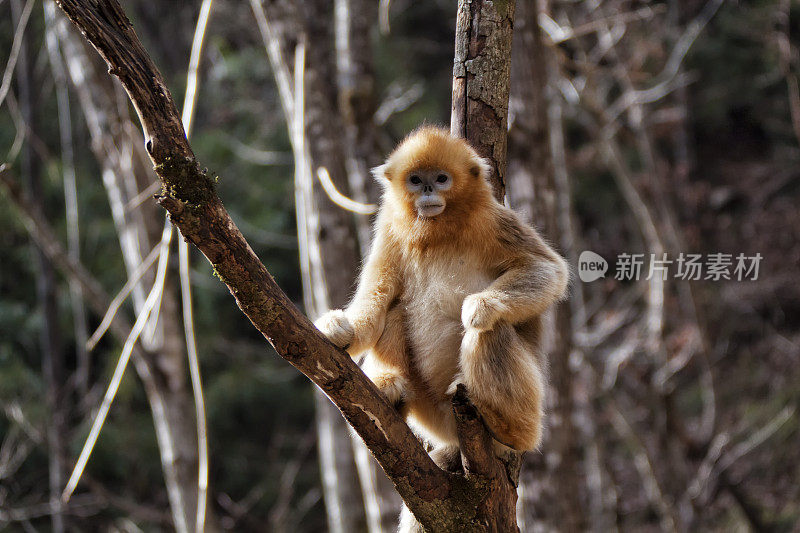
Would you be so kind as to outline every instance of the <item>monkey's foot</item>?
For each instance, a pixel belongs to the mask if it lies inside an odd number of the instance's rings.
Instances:
[[[458,385],[464,385],[464,378],[463,374],[459,372],[455,377],[453,381],[448,388],[445,393],[446,396],[451,397],[455,395]]]
[[[393,406],[400,406],[406,399],[409,386],[408,381],[403,377],[397,374],[387,373],[382,373],[370,378]]]

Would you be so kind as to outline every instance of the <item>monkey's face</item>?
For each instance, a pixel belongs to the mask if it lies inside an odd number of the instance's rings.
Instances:
[[[419,217],[428,218],[440,215],[445,209],[447,203],[445,192],[451,189],[454,180],[448,171],[441,169],[420,169],[410,171],[406,177],[404,185],[407,192],[413,197],[413,204]]]
[[[419,129],[409,135],[392,153],[385,164],[373,169],[373,173],[385,189],[384,202],[394,212],[401,213],[410,221],[417,223],[424,220],[426,226],[437,227],[450,222],[458,223],[459,217],[468,216],[476,207],[491,198],[491,190],[486,179],[490,169],[489,164],[478,155],[465,140],[451,135],[447,130],[428,126]]]

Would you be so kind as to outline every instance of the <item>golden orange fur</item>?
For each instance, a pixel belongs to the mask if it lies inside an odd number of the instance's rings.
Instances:
[[[436,445],[458,444],[449,399],[458,383],[464,384],[498,442],[524,451],[537,447],[541,434],[545,364],[541,348],[541,315],[566,292],[568,277],[565,261],[515,214],[494,199],[487,179],[489,167],[466,142],[439,128],[423,127],[410,134],[374,173],[384,186],[384,198],[376,221],[374,242],[360,277],[358,289],[347,309],[328,312],[316,324],[334,342],[356,356],[368,350],[363,369],[390,401],[402,406],[413,427]],[[423,216],[415,205],[419,195],[409,183],[418,176],[450,178],[440,192],[433,181],[426,182],[445,206],[440,215]]]

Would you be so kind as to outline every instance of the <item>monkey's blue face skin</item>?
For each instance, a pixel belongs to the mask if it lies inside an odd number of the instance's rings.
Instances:
[[[406,179],[406,189],[416,197],[414,203],[418,216],[425,218],[431,218],[440,214],[445,210],[446,202],[443,193],[452,187],[453,179],[449,173],[440,169],[419,169],[409,173]]]

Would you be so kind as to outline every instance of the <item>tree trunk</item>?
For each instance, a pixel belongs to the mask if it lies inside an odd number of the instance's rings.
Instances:
[[[505,194],[505,180],[507,145],[507,126],[510,83],[512,35],[515,1],[459,0],[456,27],[451,118],[451,132],[468,140],[481,156],[489,159],[492,164],[491,183],[496,197],[502,202]]]
[[[507,148],[508,113],[511,65],[511,51],[515,6],[515,1],[497,2],[481,0],[459,0],[456,26],[451,117],[451,132],[468,140],[479,154],[491,161],[492,171],[490,181],[495,196],[499,201],[504,202]],[[466,437],[465,425],[460,426],[459,439],[465,470],[469,478],[470,473],[488,474],[494,468],[495,474],[491,477],[497,485],[491,492],[492,497],[485,499],[476,511],[480,519],[493,531],[518,531],[516,507],[521,458],[521,454],[514,452],[503,458],[496,458],[492,452],[491,439],[484,429],[470,439]],[[457,394],[453,401],[457,417],[459,411]],[[478,440],[484,440],[483,446],[470,449]],[[479,420],[479,414],[472,408],[475,417]],[[488,455],[479,459],[474,456],[482,454]]]
[[[555,131],[548,112],[548,71],[552,68],[549,50],[545,46],[538,20],[539,2],[520,4],[517,16],[517,34],[513,49],[512,108],[513,120],[509,138],[509,194],[513,207],[519,209],[528,222],[540,226],[545,237],[559,244],[562,252],[566,254],[571,264],[575,264],[569,217],[569,193],[559,191],[559,179],[553,159],[552,136],[561,133],[560,127]],[[538,462],[538,476],[551,480],[555,512],[544,505],[545,495],[531,487],[526,490],[534,507],[542,511],[542,518],[550,519],[550,526],[569,531],[582,531],[586,526],[581,495],[579,433],[574,423],[575,412],[573,386],[575,376],[569,362],[573,352],[573,309],[579,299],[572,298],[568,304],[562,305],[551,312],[550,321],[556,334],[549,342],[551,416],[545,441],[546,453],[558,459],[555,464]],[[559,192],[566,198],[559,203]]]
[[[46,44],[56,87],[60,145],[66,217],[68,250],[70,254],[76,261],[80,259],[80,241],[78,201],[74,158],[71,110],[67,81],[66,66],[60,51],[56,26],[56,11],[53,2],[44,3],[46,30]],[[71,280],[69,283],[77,364],[76,376],[77,390],[81,397],[89,396],[90,360],[86,345],[88,338],[88,328],[82,293],[79,285]]]
[[[336,87],[323,81],[333,75],[333,57],[324,52],[334,43],[332,34],[323,21],[327,21],[325,4],[317,2],[305,5],[299,18],[296,11],[279,2],[265,8],[255,0],[251,4],[259,24],[279,90],[295,160],[295,204],[305,309],[308,316],[317,317],[331,306],[340,307],[346,304],[358,265],[359,256],[352,216],[332,202],[321,187],[314,187],[316,168],[325,167],[338,189],[346,191],[346,174],[342,148],[338,142],[335,102]],[[317,441],[321,478],[329,530],[333,532],[348,532],[363,528],[365,517],[349,433],[344,419],[323,393],[317,390],[315,394]],[[302,55],[296,55],[296,61],[302,61],[303,73],[293,72],[297,65],[290,61],[292,43],[302,43]]]
[[[345,150],[349,183],[353,198],[362,203],[378,203],[380,195],[379,187],[369,171],[382,162],[378,145],[379,133],[373,120],[377,105],[374,73],[372,36],[377,16],[377,3],[371,0],[335,0],[335,33],[338,99],[338,109],[345,127],[346,139]],[[356,219],[362,255],[367,255],[371,238],[371,218],[362,216]]]
[[[371,175],[370,170],[382,162],[379,140],[380,134],[374,120],[377,102],[373,61],[373,40],[378,13],[377,4],[372,0],[335,0],[336,50],[339,110],[346,129],[345,152],[347,156],[347,170],[352,198],[362,203],[378,203],[380,195],[380,188]],[[367,528],[370,533],[379,533],[394,530],[401,508],[401,502],[391,484],[359,438],[351,433],[353,449],[363,497],[367,521]],[[368,253],[371,241],[373,217],[356,215],[356,220],[360,249],[363,257]]]

